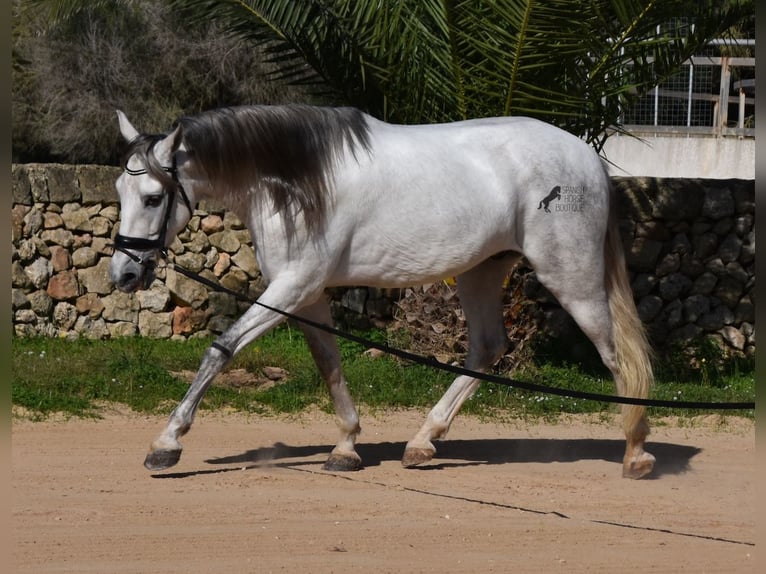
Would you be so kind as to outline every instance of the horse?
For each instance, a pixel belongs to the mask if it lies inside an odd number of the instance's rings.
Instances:
[[[582,139],[548,123],[527,117],[482,118],[434,124],[400,125],[381,121],[355,108],[297,105],[222,107],[179,118],[166,133],[140,133],[118,109],[119,129],[127,144],[116,186],[120,202],[120,223],[110,264],[110,279],[119,290],[130,293],[148,287],[156,276],[156,267],[176,235],[186,226],[199,200],[213,200],[233,212],[248,228],[266,288],[257,301],[206,348],[196,376],[146,455],[144,465],[151,471],[168,469],[179,461],[183,447],[178,440],[190,430],[199,404],[213,379],[237,353],[285,319],[276,309],[314,322],[314,326],[300,325],[332,400],[340,436],[323,466],[330,471],[357,471],[364,466],[354,446],[361,429],[358,412],[347,386],[335,337],[315,325],[333,323],[325,289],[340,286],[406,287],[454,277],[469,331],[465,367],[483,374],[507,351],[508,340],[502,313],[502,285],[518,260],[524,256],[538,277],[593,343],[622,396],[647,398],[653,379],[651,350],[633,299],[616,222],[613,193],[603,159]],[[408,468],[431,461],[437,452],[433,441],[445,437],[457,412],[481,383],[476,377],[458,375],[405,447],[401,463]],[[622,476],[639,479],[651,473],[656,458],[643,449],[649,429],[644,406],[624,404],[621,419],[626,440]],[[540,198],[556,187],[580,189],[578,210],[547,213],[537,209]]]

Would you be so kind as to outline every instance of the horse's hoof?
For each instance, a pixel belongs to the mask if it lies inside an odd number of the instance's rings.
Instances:
[[[361,470],[363,467],[360,457],[351,455],[331,454],[323,466],[323,470],[332,471],[344,472]]]
[[[625,460],[623,464],[623,478],[635,479],[639,479],[644,477],[651,473],[653,469],[656,458],[647,452],[644,452],[637,457],[633,457],[629,460]]]
[[[177,464],[180,459],[182,449],[176,449],[172,450],[164,449],[160,449],[151,452],[147,454],[143,465],[149,470],[154,471],[164,470]]]
[[[411,447],[406,447],[402,460],[402,466],[408,468],[416,466],[431,460],[435,454],[435,450],[425,448]]]

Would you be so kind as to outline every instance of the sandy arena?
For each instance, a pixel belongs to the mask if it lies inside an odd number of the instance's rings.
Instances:
[[[324,472],[321,466],[337,435],[332,417],[321,412],[276,418],[202,412],[184,441],[185,451],[177,467],[154,475],[141,465],[148,446],[166,419],[113,409],[101,420],[13,421],[12,539],[16,572],[27,573],[294,573],[557,573],[734,573],[755,571],[755,424],[750,420],[710,415],[690,421],[656,420],[647,448],[659,459],[652,480],[633,481],[621,479],[622,442],[618,420],[581,416],[555,424],[489,423],[459,415],[432,463],[417,469],[402,469],[400,462],[405,443],[422,423],[425,412],[362,413],[363,432],[358,445],[366,469],[346,474]]]

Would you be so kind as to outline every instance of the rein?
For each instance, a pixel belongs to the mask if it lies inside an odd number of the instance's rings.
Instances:
[[[123,253],[140,265],[147,266],[155,265],[153,259],[142,257],[129,250],[135,250],[142,251],[157,250],[163,259],[167,258],[166,238],[176,192],[179,192],[182,199],[190,214],[194,212],[187,194],[178,177],[177,161],[174,154],[172,166],[162,166],[162,170],[172,175],[175,186],[175,190],[164,189],[170,195],[167,203],[162,226],[159,236],[155,239],[133,237],[117,234],[114,238],[113,246],[115,250]],[[131,176],[138,176],[148,173],[148,169],[129,169],[126,164],[124,171]]]

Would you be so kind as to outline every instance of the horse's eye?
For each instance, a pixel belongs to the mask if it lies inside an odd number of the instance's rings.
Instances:
[[[145,207],[150,208],[155,208],[161,205],[163,199],[163,195],[153,195],[144,197],[144,203]]]

